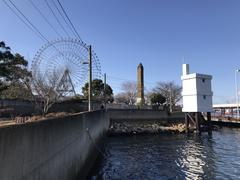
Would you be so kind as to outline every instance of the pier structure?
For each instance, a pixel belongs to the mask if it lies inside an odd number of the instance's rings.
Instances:
[[[214,114],[212,115],[216,116],[225,117],[237,118],[237,107],[240,105],[234,104],[214,104],[213,106]]]
[[[199,134],[204,131],[209,131],[207,132],[211,133],[211,121],[212,103],[212,99],[213,93],[211,89],[211,82],[212,76],[210,75],[195,73],[190,74],[189,71],[189,65],[187,64],[183,64],[183,73],[181,77],[182,82],[182,86],[183,106],[182,111],[185,112],[185,118],[186,132],[188,133],[191,127],[192,128],[196,131],[195,132]],[[206,114],[207,120],[204,119],[203,113],[205,113]]]
[[[145,104],[144,93],[144,69],[142,63],[140,63],[137,68],[137,100],[136,104],[141,107]]]

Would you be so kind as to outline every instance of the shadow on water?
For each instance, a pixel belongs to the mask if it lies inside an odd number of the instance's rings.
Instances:
[[[168,135],[148,135],[126,136],[118,136],[108,137],[104,146],[106,157],[100,157],[97,161],[89,176],[89,179],[220,179],[235,179],[240,177],[238,169],[240,166],[240,140],[240,133],[239,129],[222,128],[218,131],[214,131],[212,135],[202,134],[201,136],[193,135],[189,136],[176,134]]]

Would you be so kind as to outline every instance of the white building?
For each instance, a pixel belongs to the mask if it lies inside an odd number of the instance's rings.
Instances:
[[[182,84],[183,107],[182,110],[184,112],[212,112],[212,99],[213,93],[211,89],[211,81],[212,77],[211,75],[199,74],[197,73],[189,74],[189,65],[187,64],[183,64],[183,75],[181,76]]]

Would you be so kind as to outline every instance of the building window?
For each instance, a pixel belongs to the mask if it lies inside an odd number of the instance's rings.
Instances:
[[[203,99],[205,100],[206,99],[206,95],[203,95]]]
[[[204,77],[202,80],[203,84],[205,81]]]

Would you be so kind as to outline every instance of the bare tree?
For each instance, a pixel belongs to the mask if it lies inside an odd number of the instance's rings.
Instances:
[[[119,93],[114,96],[114,101],[117,103],[122,103],[129,104],[129,101],[125,93]]]
[[[67,91],[71,88],[71,84],[62,81],[63,73],[60,73],[60,71],[54,71],[51,75],[43,76],[39,74],[38,74],[32,79],[32,83],[33,91],[36,95],[39,100],[43,103],[43,114],[46,114],[51,106],[55,103],[60,100],[60,98],[64,96]]]
[[[115,96],[116,100],[116,102],[121,103],[125,103],[129,105],[134,105],[136,101],[137,91],[137,86],[136,82],[132,81],[126,81],[128,82],[124,82],[121,86],[121,88],[123,92],[118,94]]]
[[[182,88],[178,85],[177,85],[172,81],[170,82],[158,82],[156,86],[153,91],[157,93],[159,93],[166,98],[166,103],[169,107],[170,108],[170,112],[172,112],[174,107],[175,107],[177,102],[179,102],[182,96],[181,95],[181,90]]]

